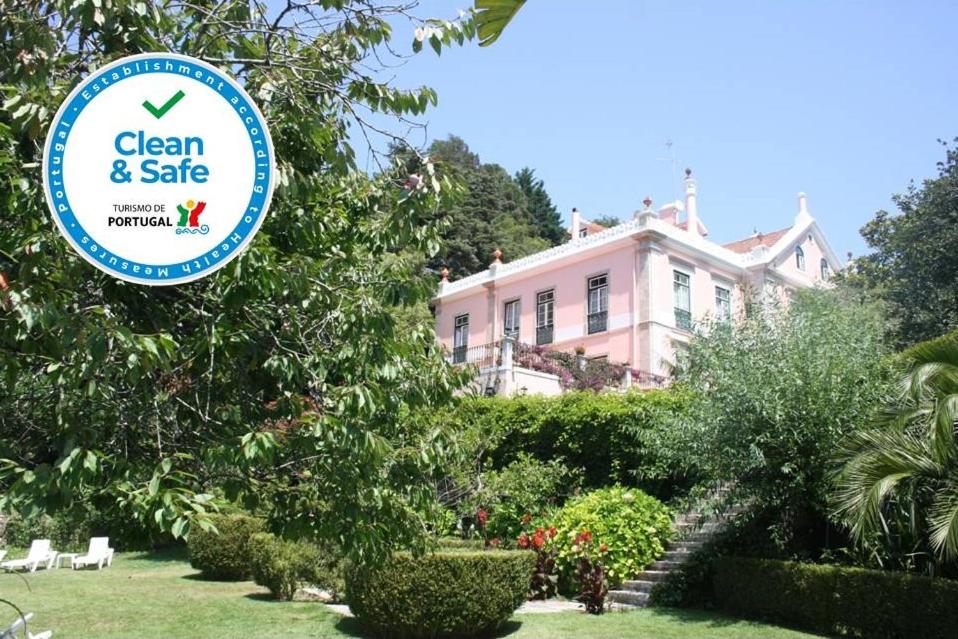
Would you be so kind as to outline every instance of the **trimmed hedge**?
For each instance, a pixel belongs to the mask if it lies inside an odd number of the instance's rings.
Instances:
[[[268,588],[275,598],[282,600],[291,600],[300,587],[306,585],[314,585],[330,592],[334,600],[338,599],[344,589],[342,581],[342,567],[336,555],[315,544],[303,541],[290,541],[279,538],[269,533],[256,533],[251,536],[249,541],[251,570],[254,582]]]
[[[263,520],[249,515],[241,514],[223,515],[210,515],[210,520],[217,532],[201,530],[198,526],[191,530],[188,541],[190,565],[211,579],[241,580],[250,578],[250,553],[249,540],[253,534],[262,532],[266,529]]]
[[[347,571],[346,586],[350,608],[365,628],[377,636],[398,639],[433,639],[443,637],[482,637],[494,633],[525,600],[536,560],[535,553],[523,551],[453,551],[414,557],[406,553],[394,554],[391,560],[376,566],[355,566]]]
[[[470,433],[477,448],[485,449],[494,468],[501,468],[518,458],[521,453],[527,453],[541,461],[560,460],[569,467],[583,469],[585,486],[595,488],[617,483],[633,484],[637,483],[665,498],[678,478],[671,457],[661,444],[661,435],[688,414],[693,396],[690,392],[677,388],[644,392],[613,393],[571,392],[553,397],[534,396],[478,398],[467,398],[460,401],[451,413],[442,413],[436,417]]]
[[[726,557],[716,561],[715,594],[721,606],[730,613],[783,623],[821,633],[891,639],[954,639],[958,630],[958,581],[931,578],[900,573],[779,561]]]

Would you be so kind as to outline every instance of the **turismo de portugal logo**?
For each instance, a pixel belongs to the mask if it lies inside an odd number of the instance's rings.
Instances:
[[[264,118],[246,91],[226,74],[201,60],[176,54],[158,53],[127,56],[95,71],[73,90],[55,116],[46,142],[43,165],[45,191],[56,225],[76,251],[97,268],[122,280],[149,285],[173,285],[202,278],[223,267],[249,244],[267,213],[275,173],[273,149]]]

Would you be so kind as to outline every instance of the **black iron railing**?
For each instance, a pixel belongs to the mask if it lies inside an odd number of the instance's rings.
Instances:
[[[599,333],[607,330],[608,311],[598,312],[589,314],[587,318],[587,324],[588,334]]]
[[[689,311],[677,308],[674,309],[675,320],[675,324],[677,328],[688,331],[692,328],[691,312]]]
[[[537,327],[536,334],[536,344],[538,345],[549,344],[553,342],[554,336],[554,326],[552,325],[543,326]]]

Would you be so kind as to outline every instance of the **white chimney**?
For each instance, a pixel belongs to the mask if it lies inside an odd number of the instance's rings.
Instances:
[[[579,238],[579,232],[581,225],[581,217],[580,213],[577,208],[574,207],[572,210],[571,219],[571,223],[570,234],[573,241]]]
[[[685,171],[685,196],[686,200],[685,204],[686,212],[687,228],[688,232],[697,236],[700,235],[699,230],[699,220],[697,210],[696,194],[697,188],[696,182],[691,176],[691,169],[687,168]]]
[[[803,221],[811,217],[808,211],[807,206],[807,195],[803,192],[798,193],[799,209],[796,219],[796,223],[797,222]]]

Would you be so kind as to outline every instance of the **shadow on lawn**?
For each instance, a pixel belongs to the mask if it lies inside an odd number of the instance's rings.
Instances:
[[[344,617],[339,620],[335,626],[336,630],[350,637],[354,637],[360,639],[369,639],[370,635],[365,633],[361,624],[355,617]],[[522,627],[522,622],[513,620],[508,620],[493,637],[495,638],[506,637],[518,631]]]
[[[665,619],[686,624],[695,624],[710,627],[723,627],[750,622],[721,614],[714,611],[661,607],[650,607],[646,609],[651,616]]]
[[[185,546],[172,546],[155,550],[132,552],[127,555],[128,559],[132,560],[164,563],[188,561],[188,552]]]

